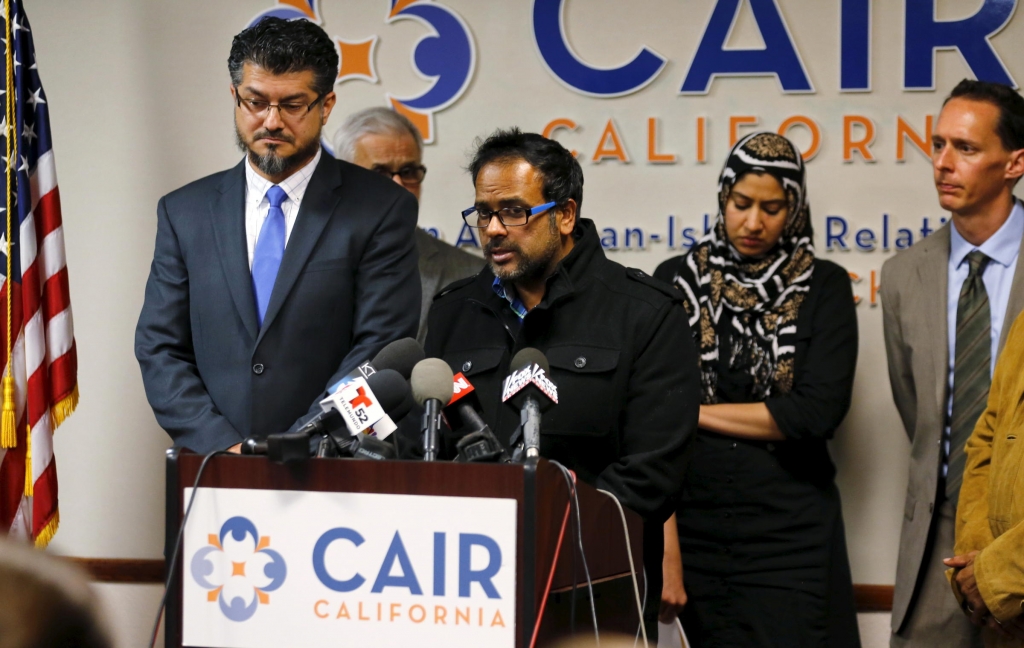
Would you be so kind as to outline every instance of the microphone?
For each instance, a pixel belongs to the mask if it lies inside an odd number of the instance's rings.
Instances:
[[[336,410],[328,410],[317,414],[316,416],[292,434],[308,437],[320,434],[326,434],[337,429],[343,424],[339,414]]]
[[[483,429],[471,432],[462,437],[456,444],[457,454],[455,461],[465,463],[508,463],[510,459],[504,447],[490,429],[486,425]]]
[[[425,356],[422,346],[413,338],[403,338],[387,344],[370,362],[377,372],[386,369],[392,369],[398,372],[404,379],[408,380],[416,364],[423,360]]]
[[[387,438],[398,429],[397,422],[405,418],[416,405],[408,381],[396,370],[384,369],[379,371],[368,379],[368,383],[375,393],[381,393],[380,399],[386,415],[362,432],[363,436],[374,437],[382,440]]]
[[[332,435],[329,440],[337,450],[339,456],[349,456],[359,459],[384,460],[397,458],[397,452],[392,443],[383,440],[395,427],[391,417],[400,419],[407,415],[414,404],[409,384],[396,370],[384,369],[370,376],[366,381],[373,397],[386,413],[382,419],[365,430],[356,430],[351,426],[346,426],[349,434],[345,440]],[[385,434],[379,434],[385,421],[392,429]]]
[[[383,369],[342,389],[328,399],[330,408],[319,413],[295,432],[268,435],[267,440],[258,440],[250,437],[243,442],[241,449],[243,454],[266,454],[271,460],[285,462],[309,458],[309,438],[317,436],[323,437],[316,451],[316,456],[328,456],[329,436],[343,427],[352,435],[376,431],[378,435],[384,430],[383,438],[392,432],[396,427],[387,414],[392,413],[400,417],[407,415],[412,406],[412,398],[408,383],[398,372],[392,369]]]
[[[358,434],[338,443],[342,453],[356,459],[373,460],[391,460],[397,457],[396,448],[389,442],[383,441],[377,438],[363,434]]]
[[[425,357],[424,351],[419,343],[413,338],[404,338],[388,343],[372,360],[364,362],[339,381],[328,388],[328,393],[332,394],[336,392],[342,387],[357,378],[367,379],[376,372],[386,369],[392,369],[396,371],[404,378],[408,380],[415,365]]]
[[[240,450],[242,455],[266,455],[268,452],[268,445],[266,440],[258,440],[253,437],[248,437],[242,441]]]
[[[487,427],[479,414],[481,406],[473,384],[460,372],[453,375],[453,396],[442,412],[450,428],[454,432],[467,428],[471,431]]]
[[[424,461],[436,461],[442,407],[451,400],[453,393],[453,383],[454,377],[450,367],[443,360],[436,358],[427,358],[416,364],[412,371],[410,381],[414,398],[417,403],[423,406],[425,410],[422,427],[424,450]]]
[[[532,347],[528,347],[519,351],[512,360],[511,365],[512,371],[503,383],[502,401],[511,403],[520,409],[522,431],[527,458],[539,458],[541,413],[557,403],[557,387],[547,376],[550,370],[548,361],[542,352]]]
[[[443,410],[443,414],[453,432],[458,433],[460,437],[456,443],[457,455],[455,460],[459,462],[506,462],[510,459],[503,446],[480,415],[481,407],[475,389],[470,381],[460,372],[453,376],[453,395],[451,401]]]
[[[391,415],[401,418],[407,415],[413,404],[409,385],[399,372],[393,369],[383,369],[375,372],[366,379],[358,378],[321,402],[321,406],[330,407],[330,411],[339,412],[345,426],[351,435],[364,434],[376,436],[382,439],[391,434],[396,428]]]
[[[396,424],[407,417],[417,405],[414,398],[410,387],[408,381],[403,381],[405,389],[403,391],[403,400],[393,410],[388,413],[388,417]]]
[[[343,424],[340,414],[332,409],[318,414],[297,431],[290,433],[271,434],[262,440],[251,437],[246,438],[241,445],[241,455],[266,455],[269,459],[279,462],[289,462],[309,458],[309,439],[315,435],[326,436],[340,428]]]
[[[334,417],[341,409],[333,398],[340,389],[359,380],[365,381],[360,386],[366,386],[365,382],[370,376],[387,369],[395,370],[404,379],[408,379],[415,364],[425,357],[422,348],[414,338],[404,338],[389,343],[371,360],[363,363],[327,390],[329,396],[321,401],[322,411],[293,434],[297,436],[291,441],[292,447],[283,453],[293,458],[298,454],[299,435],[307,439],[318,434],[324,438],[333,431],[341,427],[342,422]],[[248,438],[242,442],[242,454],[267,454],[274,458],[267,441]],[[397,428],[390,419],[386,420],[382,412],[374,411],[378,416],[371,424],[380,423],[380,430],[374,430],[379,438],[385,438]],[[324,443],[317,452],[318,456],[324,451]],[[276,441],[281,442],[279,434]],[[408,408],[401,415],[407,414]]]

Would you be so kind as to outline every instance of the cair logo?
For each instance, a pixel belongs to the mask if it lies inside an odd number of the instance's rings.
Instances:
[[[269,548],[270,540],[269,536],[259,536],[255,526],[247,517],[235,516],[224,522],[219,533],[208,535],[208,545],[201,548],[193,555],[190,565],[190,572],[195,582],[208,591],[207,598],[209,603],[217,602],[223,615],[230,620],[238,622],[246,621],[254,615],[260,605],[270,604],[269,593],[279,588],[283,583],[287,575],[286,563],[279,553]]]
[[[401,98],[386,92],[387,103],[396,111],[407,117],[419,129],[425,143],[436,142],[435,115],[460,99],[467,89],[475,71],[476,55],[474,40],[467,24],[455,11],[433,0],[377,0],[387,3],[388,9],[383,21],[387,24],[410,19],[421,24],[430,32],[422,37],[413,48],[412,63],[416,74],[432,84],[418,96]],[[369,39],[353,41],[334,36],[340,55],[340,67],[336,83],[359,80],[375,83],[380,82],[374,63],[374,53],[379,37],[375,35]],[[306,19],[323,26],[319,5],[321,0],[277,0],[272,8],[260,13],[249,22],[250,27],[269,15],[286,19]]]

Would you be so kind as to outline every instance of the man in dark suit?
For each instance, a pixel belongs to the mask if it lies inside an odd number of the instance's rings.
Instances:
[[[412,193],[419,202],[426,167],[422,164],[423,142],[419,131],[405,116],[383,107],[372,107],[350,115],[334,135],[335,153],[339,158],[372,170],[394,181]],[[422,299],[417,340],[424,345],[427,333],[427,316],[434,295],[447,285],[457,280],[476,275],[484,265],[484,260],[441,240],[420,228],[416,229],[416,245],[419,257]],[[453,209],[452,218],[457,217]]]
[[[293,429],[316,411],[325,389],[392,340],[415,334],[420,296],[413,234],[417,211],[415,198],[380,176],[322,154],[319,137],[337,98],[332,90],[338,67],[336,47],[322,29],[309,21],[268,18],[235,36],[228,63],[238,143],[246,158],[231,169],[197,181],[165,196],[159,203],[156,248],[134,344],[148,398],[158,420],[177,445],[199,452],[238,448],[242,439]]]

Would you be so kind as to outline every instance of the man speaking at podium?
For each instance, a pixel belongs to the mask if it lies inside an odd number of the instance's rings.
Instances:
[[[506,447],[521,418],[518,409],[502,401],[502,382],[509,372],[511,359],[521,349],[532,346],[547,355],[559,401],[544,415],[541,425],[540,455],[563,463],[587,482],[616,494],[624,505],[645,517],[651,532],[645,534],[649,599],[646,610],[656,617],[661,583],[662,530],[658,525],[669,516],[686,467],[684,451],[697,426],[700,389],[696,355],[686,315],[676,291],[636,269],[628,269],[605,258],[594,221],[579,219],[583,184],[582,168],[570,152],[553,140],[514,129],[496,132],[479,145],[470,167],[476,193],[474,205],[462,213],[468,225],[479,229],[487,266],[478,276],[455,282],[436,297],[429,314],[426,354],[444,359],[454,371],[463,373],[478,392],[483,418]]]
[[[413,195],[377,174],[322,154],[320,134],[337,99],[332,89],[340,63],[335,46],[320,27],[308,21],[267,18],[234,37],[228,62],[237,140],[246,157],[234,168],[203,178],[165,196],[159,203],[155,252],[134,344],[149,401],[159,422],[178,446],[202,453],[237,448],[243,438],[286,431],[317,410],[323,390],[392,340],[416,334],[420,294],[414,238],[417,209]]]

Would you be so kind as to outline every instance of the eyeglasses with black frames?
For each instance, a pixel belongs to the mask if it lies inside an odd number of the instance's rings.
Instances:
[[[391,179],[398,175],[402,184],[406,186],[415,186],[420,184],[423,180],[426,174],[427,169],[424,165],[409,164],[395,170],[383,165],[376,165],[371,170]]]
[[[262,119],[266,118],[271,108],[276,108],[281,118],[299,120],[309,113],[315,105],[319,103],[326,95],[321,93],[311,103],[293,101],[278,103],[272,103],[265,100],[253,98],[243,98],[236,87],[236,104],[252,117]]]
[[[556,206],[558,202],[549,202],[533,207],[515,206],[507,207],[497,210],[489,210],[482,207],[474,206],[460,212],[464,220],[470,227],[485,229],[489,224],[492,218],[496,216],[501,224],[505,227],[511,227],[526,226],[530,217],[540,214]]]

